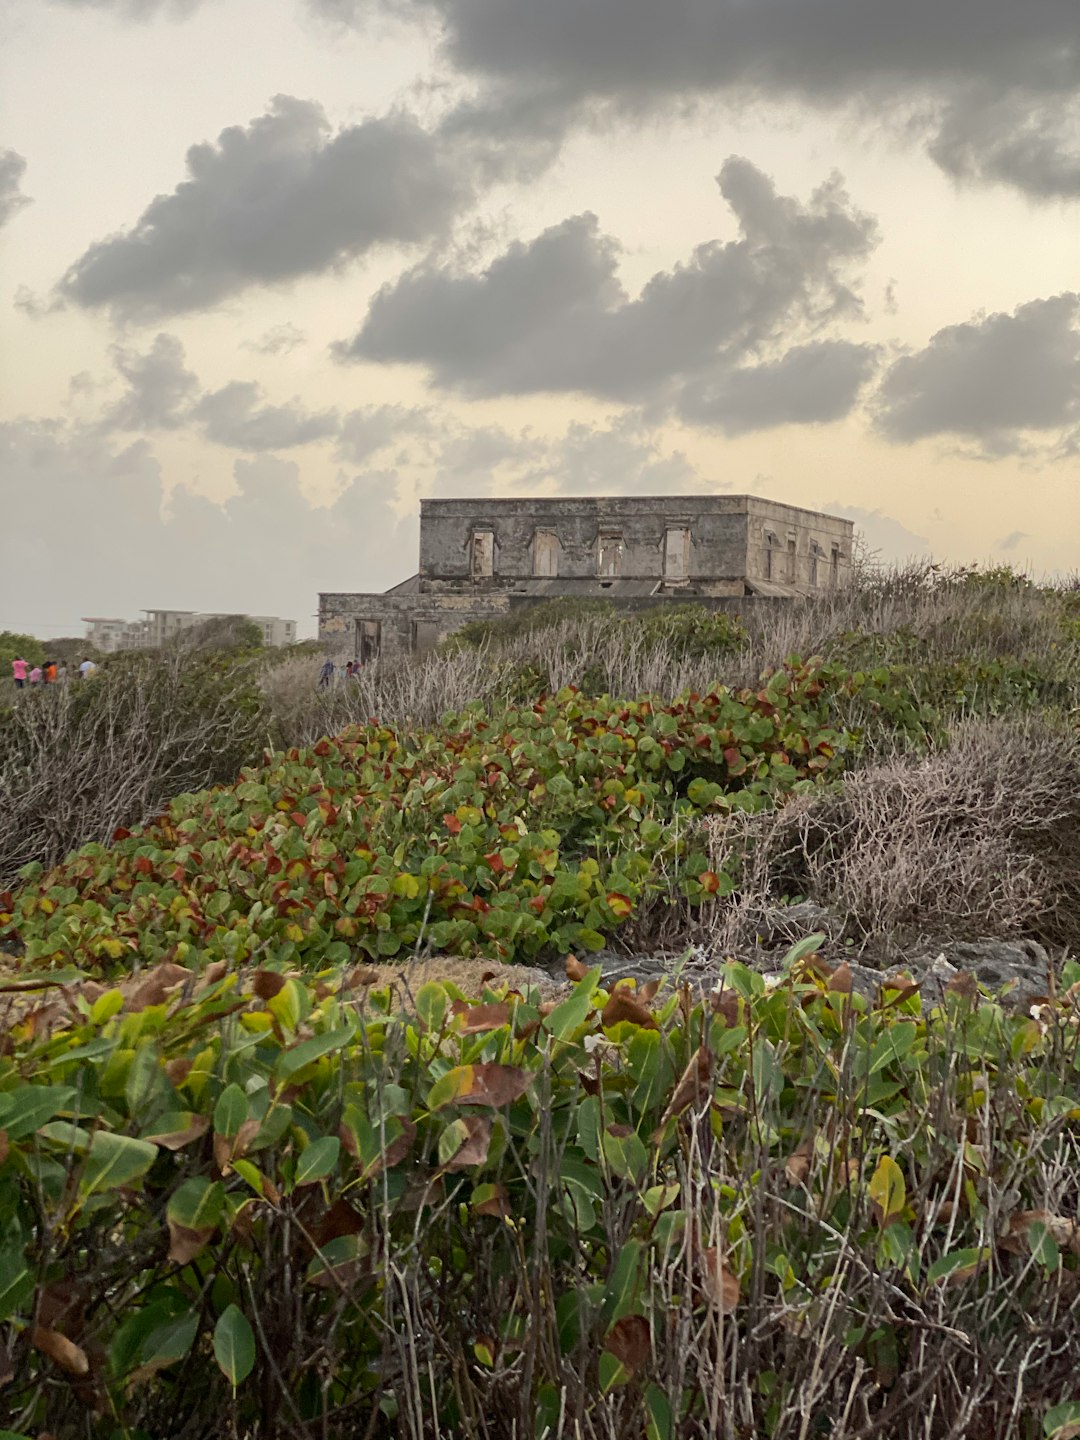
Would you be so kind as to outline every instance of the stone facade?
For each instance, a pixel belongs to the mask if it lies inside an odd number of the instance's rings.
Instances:
[[[844,519],[750,496],[422,500],[421,507],[419,572],[383,594],[320,594],[319,636],[332,654],[366,659],[378,654],[424,651],[470,621],[499,618],[520,607],[562,597],[607,598],[622,608],[641,609],[682,600],[736,609],[732,602],[749,598],[786,599],[845,584],[851,573],[852,523]]]

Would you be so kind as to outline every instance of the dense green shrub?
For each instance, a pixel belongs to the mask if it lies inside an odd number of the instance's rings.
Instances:
[[[934,1010],[902,976],[886,982],[874,1004],[851,993],[850,976],[813,958],[814,936],[791,953],[778,985],[731,964],[713,995],[599,987],[598,971],[572,964],[577,983],[558,1004],[494,987],[474,1003],[445,983],[416,992],[414,1019],[393,1018],[363,971],[290,976],[270,949],[260,969],[191,971],[168,960],[112,989],[86,982],[51,990],[9,1023],[0,1062],[0,1314],[9,1341],[0,1358],[8,1423],[17,1434],[68,1437],[483,1437],[802,1437],[1047,1436],[1073,1434],[1080,1333],[1075,1177],[1080,1160],[1077,966],[1066,968],[1062,997],[1029,1016],[1007,1016],[961,984]]]
[[[857,750],[861,737],[838,718],[853,706],[925,734],[929,719],[883,671],[855,678],[833,666],[794,663],[770,676],[759,691],[717,691],[666,705],[647,697],[626,702],[567,693],[494,715],[473,707],[432,730],[398,733],[375,723],[268,760],[233,787],[181,797],[145,829],[117,834],[112,847],[88,846],[51,873],[31,866],[19,895],[0,912],[0,927],[23,943],[28,963],[103,965],[199,955],[201,963],[241,960],[272,945],[289,961],[309,966],[347,958],[357,948],[376,958],[419,948],[507,960],[546,951],[593,950],[646,900],[663,895],[695,901],[731,890],[732,877],[710,871],[696,819],[722,805],[755,808],[838,775]]]

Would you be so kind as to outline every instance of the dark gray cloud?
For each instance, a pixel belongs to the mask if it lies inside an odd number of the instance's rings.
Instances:
[[[785,424],[827,423],[844,417],[850,412],[877,365],[878,347],[831,339],[793,347],[776,362],[719,371],[715,381],[707,377],[686,385],[679,398],[678,414],[689,423],[716,428],[732,436]]]
[[[1011,552],[1017,549],[1017,548],[1023,540],[1030,538],[1028,533],[1020,530],[1013,530],[998,542],[997,548],[1005,552]]]
[[[1045,439],[1064,441],[1066,429],[1080,421],[1080,294],[1066,293],[1021,305],[1012,314],[998,313],[939,330],[924,349],[896,360],[885,373],[874,403],[876,426],[887,439],[905,443],[929,436],[948,435],[975,440],[985,456],[1018,453],[1026,449],[1025,432],[1041,432]]]
[[[289,321],[272,327],[255,340],[244,342],[244,347],[256,353],[271,356],[286,355],[306,343],[307,337],[304,331]]]
[[[285,404],[269,403],[257,382],[235,380],[214,391],[204,391],[196,374],[187,367],[183,345],[174,334],[160,333],[147,352],[113,345],[110,357],[127,386],[119,400],[107,407],[97,427],[104,433],[117,430],[150,432],[191,427],[214,443],[252,453],[290,449],[337,436],[341,422],[336,410],[311,412],[296,398]]]
[[[346,475],[334,505],[312,506],[300,490],[298,465],[270,455],[236,462],[236,492],[221,505],[178,486],[166,500],[161,467],[145,440],[121,448],[97,430],[24,420],[0,425],[0,460],[6,480],[4,524],[0,529],[0,570],[4,575],[4,624],[33,633],[80,633],[79,616],[93,614],[137,615],[141,607],[164,606],[215,611],[277,614],[296,619],[313,634],[317,591],[387,587],[406,576],[415,562],[415,526],[397,519],[395,477],[382,471]],[[49,565],[41,565],[42,545],[48,550]]]
[[[473,114],[518,114],[527,104],[569,122],[601,109],[637,114],[691,99],[717,97],[739,106],[758,98],[848,109],[860,105],[880,124],[926,140],[936,161],[957,176],[1010,183],[1035,196],[1080,194],[1076,124],[1080,106],[1080,32],[1074,0],[852,0],[636,0],[332,0],[310,0],[318,8],[361,26],[384,14],[441,22],[445,58],[478,86]]]
[[[279,405],[266,403],[260,386],[251,381],[233,381],[215,391],[204,394],[192,408],[191,417],[207,439],[224,446],[251,452],[274,451],[293,448],[333,437],[339,432],[340,422],[337,412],[332,410],[313,412],[306,409],[298,399]]]
[[[195,145],[187,152],[187,177],[171,193],[154,198],[132,229],[93,243],[71,266],[58,285],[60,298],[86,308],[109,308],[115,315],[142,318],[207,308],[257,284],[275,284],[330,270],[381,244],[423,242],[440,234],[473,192],[467,159],[402,113],[365,121],[334,132],[319,104],[278,95],[265,115],[222,131],[216,142]]]
[[[22,209],[33,202],[30,197],[22,193],[22,179],[26,170],[26,159],[12,149],[0,149],[0,227],[4,226]]]
[[[514,242],[482,272],[457,271],[430,259],[379,290],[357,335],[335,352],[343,359],[423,364],[437,384],[472,396],[540,392],[578,392],[607,399],[683,405],[694,419],[736,430],[801,420],[828,420],[848,411],[874,360],[870,347],[831,342],[786,349],[862,312],[853,274],[877,242],[876,222],[853,206],[837,176],[817,188],[806,203],[778,194],[769,178],[744,159],[732,157],[724,164],[717,182],[738,223],[739,239],[700,244],[684,264],[654,275],[635,299],[627,295],[618,277],[619,246],[590,214],[572,217],[528,242]]]
[[[418,439],[427,441],[436,435],[436,423],[430,411],[422,408],[388,404],[358,408],[346,414],[341,423],[338,439],[338,458],[350,464],[363,464],[376,454],[399,442]]]
[[[144,353],[121,346],[112,346],[111,355],[116,368],[127,383],[127,388],[121,399],[106,412],[103,422],[105,428],[133,431],[177,428],[186,422],[200,389],[198,377],[186,367],[183,346],[176,336],[162,333],[157,335],[149,351]]]

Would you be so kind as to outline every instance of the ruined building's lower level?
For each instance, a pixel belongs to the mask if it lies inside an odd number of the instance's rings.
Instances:
[[[672,602],[697,602],[732,610],[749,597],[797,597],[846,583],[851,571],[852,521],[751,496],[422,500],[419,573],[385,593],[320,594],[319,637],[334,655],[366,659],[378,654],[426,650],[469,622],[502,617],[519,608],[562,597],[608,598],[622,609],[641,610]]]

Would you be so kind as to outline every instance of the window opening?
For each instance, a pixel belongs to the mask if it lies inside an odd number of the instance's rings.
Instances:
[[[601,532],[598,541],[598,574],[602,576],[618,576],[621,572],[623,549],[622,535],[618,532]]]
[[[474,580],[492,577],[494,560],[494,533],[490,530],[478,530],[473,532],[471,544],[471,576]]]

